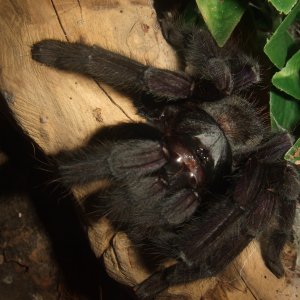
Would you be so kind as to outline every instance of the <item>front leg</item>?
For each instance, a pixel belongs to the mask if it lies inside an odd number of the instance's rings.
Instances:
[[[148,237],[147,230],[153,233],[154,231],[170,228],[182,223],[191,217],[195,212],[199,204],[199,199],[192,189],[183,189],[175,191],[170,188],[159,175],[154,176],[138,177],[129,176],[125,179],[121,180],[113,180],[107,188],[96,192],[86,198],[84,202],[85,211],[88,218],[92,221],[96,221],[101,217],[106,216],[118,227],[127,232],[129,236],[133,241],[135,245],[140,245]]]
[[[189,265],[183,262],[178,263],[161,271],[155,273],[136,287],[136,293],[139,299],[148,300],[154,299],[161,292],[172,285],[189,282],[194,280],[207,278],[215,276],[225,268],[248,244],[251,241],[252,237],[247,235],[241,235],[233,237],[233,238],[214,250],[207,248],[205,254],[198,253],[198,260],[193,262]]]
[[[159,141],[131,139],[133,140],[103,142],[92,146],[81,149],[72,153],[59,156],[56,158],[56,162],[60,179],[63,184],[70,186],[87,183],[100,179],[111,178],[121,179],[126,178],[131,174],[137,177],[149,174],[162,168],[167,161],[167,152]]]
[[[95,45],[91,46],[79,43],[70,43],[54,40],[43,40],[33,45],[31,51],[33,59],[48,66],[67,71],[76,72],[93,78],[109,85],[118,90],[131,94],[141,93],[141,92],[149,94],[155,98],[169,100],[185,99],[191,96],[193,89],[193,82],[184,74],[161,69],[154,68],[150,66],[146,66],[138,62],[121,55],[112,52]]]
[[[153,226],[164,225],[166,224],[175,225],[183,222],[191,217],[197,208],[199,203],[199,196],[190,188],[186,188],[187,184],[185,184],[181,187],[170,184],[171,179],[165,174],[164,166],[169,163],[168,158],[168,151],[159,141],[130,139],[123,141],[107,142],[85,148],[63,157],[57,158],[58,170],[60,178],[63,184],[70,186],[87,183],[101,179],[110,179],[112,186],[109,190],[97,193],[86,200],[86,205],[88,213],[96,217],[100,217],[108,211],[121,211],[118,215],[119,220],[121,220],[123,211],[134,207],[136,211],[133,215],[139,216],[140,223],[135,225],[143,226],[148,222]],[[135,223],[130,218],[127,222]],[[181,181],[185,181],[184,174]],[[107,199],[110,199],[109,203],[107,203]],[[122,205],[126,203],[125,207]]]

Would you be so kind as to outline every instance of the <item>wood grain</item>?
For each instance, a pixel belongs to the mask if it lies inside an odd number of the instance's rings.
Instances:
[[[129,100],[109,87],[78,75],[54,70],[41,65],[31,60],[30,49],[32,44],[43,39],[51,38],[70,41],[83,41],[89,44],[97,44],[135,59],[143,63],[176,70],[176,58],[174,53],[162,37],[151,2],[146,0],[42,0],[38,1],[28,0],[0,0],[0,39],[1,43],[0,62],[1,71],[0,78],[0,88],[5,94],[7,103],[14,117],[25,133],[33,139],[47,154],[51,154],[83,145],[92,134],[102,126],[124,121],[140,120]],[[293,277],[278,280],[266,269],[261,259],[257,244],[253,243],[243,253],[239,259],[217,278],[187,284],[170,288],[167,293],[178,300],[185,296],[189,299],[262,299],[266,300],[281,299],[296,299],[299,280]],[[107,221],[103,220],[90,231],[91,242],[96,254],[104,256],[104,264],[111,276],[123,283],[132,286],[146,278],[149,274],[142,266],[140,258],[124,234],[114,234]]]

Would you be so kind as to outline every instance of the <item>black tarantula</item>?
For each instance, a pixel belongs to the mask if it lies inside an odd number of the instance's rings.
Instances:
[[[171,285],[217,275],[256,237],[259,241],[265,265],[279,278],[285,273],[279,256],[285,243],[291,235],[296,203],[299,193],[299,182],[297,170],[282,158],[293,142],[287,133],[272,134],[254,107],[240,95],[259,81],[259,66],[255,61],[229,44],[222,48],[218,47],[209,33],[202,29],[180,25],[166,18],[161,23],[163,34],[168,43],[177,51],[183,70],[176,72],[147,66],[97,46],[51,40],[44,40],[32,45],[32,56],[34,60],[49,66],[86,75],[131,95],[139,113],[147,119],[148,124],[136,123],[116,125],[121,134],[61,159],[58,167],[62,181],[67,185],[81,184],[108,177],[111,185],[86,198],[85,207],[86,213],[97,218],[106,215],[117,228],[126,232],[135,245],[142,247],[145,253],[159,253],[162,259],[174,258],[178,262],[155,273],[135,288],[138,297],[142,299],[153,299],[160,292]]]

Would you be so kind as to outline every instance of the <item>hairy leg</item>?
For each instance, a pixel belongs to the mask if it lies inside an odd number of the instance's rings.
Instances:
[[[132,176],[122,180],[116,180],[112,181],[109,187],[104,190],[99,191],[87,197],[84,202],[85,210],[91,221],[96,220],[105,215],[122,230],[126,230],[136,245],[142,244],[147,236],[146,230],[156,230],[163,229],[163,226],[174,226],[183,222],[191,217],[197,208],[199,203],[198,197],[189,189],[173,190],[171,191],[169,186],[158,176],[137,177]]]
[[[67,185],[71,186],[75,184],[84,184],[98,179],[109,178],[111,177],[119,179],[126,178],[131,174],[138,177],[149,174],[158,170],[167,162],[166,152],[158,141],[144,140],[124,140],[126,141],[105,142],[82,149],[71,154],[63,155],[57,158],[58,171],[62,182]]]
[[[199,88],[195,91],[203,96],[207,95],[201,90],[201,85],[209,86],[210,81],[221,94],[214,96],[228,95],[235,91],[246,89],[256,83],[260,80],[258,64],[252,58],[237,51],[232,43],[220,49],[209,32],[191,25],[184,24],[178,17],[166,14],[164,18],[160,19],[160,23],[164,37],[169,44],[173,46],[181,58],[183,67],[186,73],[195,78]],[[210,93],[216,93],[211,86],[208,88]]]
[[[169,100],[184,99],[190,97],[193,91],[193,85],[191,80],[183,74],[143,65],[124,56],[109,51],[97,46],[90,46],[79,43],[70,43],[54,40],[44,40],[37,43],[32,46],[32,58],[37,61],[46,65],[59,69],[84,74],[124,92],[136,94],[142,92],[151,94],[154,98]]]
[[[237,190],[239,195],[243,195],[243,193],[249,193],[249,189],[243,188],[247,181],[251,183],[253,191],[257,190],[258,194],[253,199],[258,202],[257,207],[253,212],[248,219],[248,223],[254,232],[259,233],[259,238],[262,256],[267,266],[275,276],[280,277],[284,274],[284,270],[280,259],[280,255],[285,244],[289,237],[291,237],[293,223],[295,214],[296,202],[299,196],[300,192],[299,176],[296,169],[292,166],[283,161],[283,156],[291,145],[292,141],[288,134],[281,134],[273,137],[264,144],[258,147],[253,155],[256,159],[258,165],[256,167],[251,161],[246,164],[246,169],[251,168],[251,164],[255,171],[261,170],[263,176],[250,178],[246,176],[241,180]],[[260,182],[260,186],[254,182]]]
[[[215,276],[227,266],[248,244],[253,237],[245,235],[241,236],[240,235],[233,238],[230,243],[225,243],[218,249],[214,251],[207,250],[211,252],[211,255],[204,260],[201,259],[201,253],[198,253],[199,261],[192,265],[188,265],[183,262],[180,262],[170,267],[155,273],[136,287],[136,293],[139,299],[155,299],[156,295],[168,287],[173,285],[192,281],[198,279],[211,277]]]
[[[283,276],[284,270],[280,257],[280,255],[285,244],[290,237],[292,233],[290,227],[290,231],[279,228],[276,229],[271,229],[264,231],[260,238],[260,242],[261,254],[265,263],[268,268],[275,276],[279,278]]]
[[[296,203],[299,197],[299,176],[296,169],[291,166],[287,166],[283,174],[282,182],[277,183],[279,184],[281,191],[281,198],[274,216],[273,220],[268,227],[262,234],[259,241],[260,241],[261,253],[267,267],[271,270],[273,274],[279,278],[285,273],[280,259],[280,255],[285,244],[292,236],[292,228],[294,220],[296,208]]]

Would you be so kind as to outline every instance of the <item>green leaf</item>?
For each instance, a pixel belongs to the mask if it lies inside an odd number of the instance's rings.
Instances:
[[[294,144],[292,148],[290,148],[288,152],[285,154],[284,158],[288,161],[297,165],[300,165],[300,139],[298,139],[295,144]]]
[[[245,1],[237,0],[196,0],[198,7],[207,26],[209,30],[213,36],[219,46],[223,46],[226,42],[234,29],[239,22],[247,6],[246,5]]]
[[[299,75],[300,69],[300,49],[287,63],[285,67],[279,72],[275,73],[275,74],[272,79],[272,81],[273,85],[277,87],[279,90],[283,91],[289,95],[290,95],[299,100],[300,100],[300,73]]]
[[[266,44],[264,48],[264,51],[274,65],[281,69],[281,68],[285,66],[289,53],[292,48],[294,44],[294,40],[288,31],[289,28],[294,21],[298,14],[300,9],[300,1],[292,10],[288,16],[286,16],[284,20]]]
[[[297,0],[269,0],[278,11],[285,14],[288,14],[293,7],[297,2]]]
[[[300,121],[300,103],[292,99],[287,95],[278,91],[272,91],[270,94],[270,106],[271,124],[273,129],[282,130],[286,130],[292,132]]]

